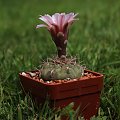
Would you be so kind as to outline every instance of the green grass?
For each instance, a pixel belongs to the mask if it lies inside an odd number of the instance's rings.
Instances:
[[[22,71],[27,71],[35,69],[39,65],[40,61],[56,54],[56,49],[54,45],[48,32],[44,29],[35,30],[35,26],[41,21],[37,20],[40,14],[46,14],[44,13],[52,14],[56,12],[71,12],[79,13],[79,20],[71,27],[69,36],[68,51],[67,49],[69,55],[77,56],[86,65],[88,69],[103,73],[105,77],[104,82],[105,86],[101,98],[101,103],[99,117],[94,119],[103,120],[106,115],[108,120],[120,120],[120,17],[119,13],[120,9],[120,1],[118,0],[115,1],[111,0],[75,0],[77,1],[69,0],[33,0],[19,0],[21,1],[13,0],[0,0],[0,120],[41,120],[49,116],[59,115],[61,113],[50,110],[46,105],[41,111],[40,108],[35,108],[34,104],[28,96],[24,97],[22,93],[19,80],[18,73]]]

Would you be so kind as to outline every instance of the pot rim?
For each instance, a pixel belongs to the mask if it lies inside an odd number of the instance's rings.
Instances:
[[[22,72],[19,73],[19,77],[20,76],[33,80],[35,80],[35,81],[48,86],[54,86],[58,85],[67,84],[75,82],[89,80],[90,79],[103,78],[103,74],[89,70],[86,69],[85,72],[91,73],[95,75],[95,77],[94,78],[82,77],[69,80],[67,82],[55,83],[49,83],[51,84],[43,82],[42,82],[39,80],[32,78],[28,76],[22,75]],[[38,71],[36,70],[32,71],[30,72],[33,72]]]

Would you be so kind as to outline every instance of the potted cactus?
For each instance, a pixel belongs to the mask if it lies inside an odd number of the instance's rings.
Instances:
[[[45,27],[49,31],[56,46],[58,55],[54,58],[48,59],[44,62],[43,63],[39,69],[32,71],[26,72],[22,72],[19,74],[21,82],[23,88],[26,93],[30,92],[37,102],[42,103],[44,103],[46,97],[49,97],[51,107],[60,108],[58,107],[62,108],[68,105],[69,103],[74,102],[74,109],[77,109],[78,106],[80,106],[80,111],[78,112],[83,115],[86,120],[89,120],[92,116],[96,114],[100,104],[100,94],[103,87],[103,75],[89,70],[87,70],[76,61],[76,58],[72,57],[67,57],[66,53],[66,49],[68,40],[68,36],[69,28],[73,23],[74,21],[79,20],[76,18],[77,14],[71,13],[66,14],[64,13],[55,13],[55,14],[51,16],[47,14],[47,15],[42,16],[41,15],[39,19],[46,23],[45,24],[41,24],[36,27],[37,28]]]

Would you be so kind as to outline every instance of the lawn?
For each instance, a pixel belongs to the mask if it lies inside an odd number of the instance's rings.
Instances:
[[[55,112],[50,109],[47,104],[43,107],[35,107],[29,96],[24,97],[21,90],[19,78],[18,73],[22,71],[26,71],[36,69],[39,65],[42,60],[52,56],[56,54],[56,49],[52,41],[50,36],[46,30],[42,29],[36,30],[35,27],[38,23],[42,23],[38,19],[39,15],[43,15],[47,13],[52,14],[56,12],[72,12],[79,13],[78,17],[79,21],[75,22],[73,26],[71,27],[69,35],[68,50],[67,48],[68,55],[77,56],[88,69],[104,74],[104,89],[101,96],[101,104],[98,117],[96,120],[104,120],[106,115],[107,120],[120,120],[120,1],[118,0],[115,1],[111,0],[63,0],[27,0],[0,0],[0,120],[47,120],[45,116],[49,116],[49,120],[52,120],[52,116],[60,114],[60,112]]]

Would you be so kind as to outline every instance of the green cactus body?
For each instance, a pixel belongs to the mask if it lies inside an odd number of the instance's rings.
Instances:
[[[80,78],[83,74],[84,72],[84,67],[83,67],[78,64],[74,64],[68,63],[69,64],[58,63],[60,64],[56,63],[50,62],[46,62],[42,65],[41,72],[41,77],[42,79],[47,81],[50,80],[48,81],[53,80],[64,80],[69,78],[70,79]]]

